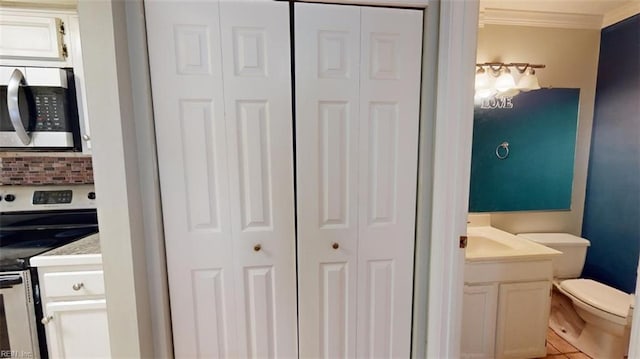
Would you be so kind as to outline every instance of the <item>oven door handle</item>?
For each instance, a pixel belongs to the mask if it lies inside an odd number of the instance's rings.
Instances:
[[[26,146],[31,142],[31,138],[24,127],[20,114],[19,102],[19,91],[20,85],[27,85],[23,73],[18,69],[14,69],[10,77],[7,89],[7,105],[10,119],[15,132],[21,141]]]
[[[22,276],[18,275],[2,275],[4,276],[0,276],[0,289],[4,289],[11,288],[15,285],[23,284],[23,280]]]

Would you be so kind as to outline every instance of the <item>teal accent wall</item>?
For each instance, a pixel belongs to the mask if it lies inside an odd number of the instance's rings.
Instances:
[[[574,163],[579,97],[579,89],[555,88],[521,93],[511,99],[513,108],[502,108],[486,109],[479,105],[475,107],[471,175],[469,212],[478,212],[549,210],[570,210]],[[503,160],[498,159],[495,152],[497,147],[505,141],[509,143],[509,156]],[[501,148],[499,153],[503,155],[505,151]]]
[[[583,276],[597,280],[629,293],[634,292],[636,287],[636,271],[640,254],[640,15],[636,15],[604,29],[601,33],[600,51],[590,157],[582,232],[582,236],[592,241],[588,251]]]

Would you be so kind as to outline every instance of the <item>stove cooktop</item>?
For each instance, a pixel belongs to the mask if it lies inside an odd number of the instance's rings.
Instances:
[[[69,229],[59,229],[7,231],[5,229],[0,230],[0,271],[19,270],[23,270],[29,267],[29,259],[32,257],[75,241],[98,232],[98,225],[89,227]]]
[[[95,210],[87,210],[85,211],[74,211],[3,214],[0,218],[0,271],[23,270],[29,268],[29,258],[75,241],[98,232],[97,218]]]

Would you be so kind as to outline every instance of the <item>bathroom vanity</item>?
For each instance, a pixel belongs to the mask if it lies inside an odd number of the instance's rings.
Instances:
[[[461,348],[462,358],[525,358],[544,357],[546,353],[546,342],[552,282],[552,258],[562,253],[489,226],[489,220],[482,218],[472,220],[468,228],[468,244],[465,256],[465,260],[462,338]]]

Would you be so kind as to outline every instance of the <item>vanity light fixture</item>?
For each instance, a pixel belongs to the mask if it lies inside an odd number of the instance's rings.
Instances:
[[[476,100],[486,99],[492,97],[512,97],[516,95],[521,91],[528,92],[526,91],[541,89],[534,69],[545,68],[546,66],[542,64],[518,63],[487,62],[476,64],[477,68],[475,80],[475,94]],[[518,82],[514,77],[512,67],[518,75]]]

